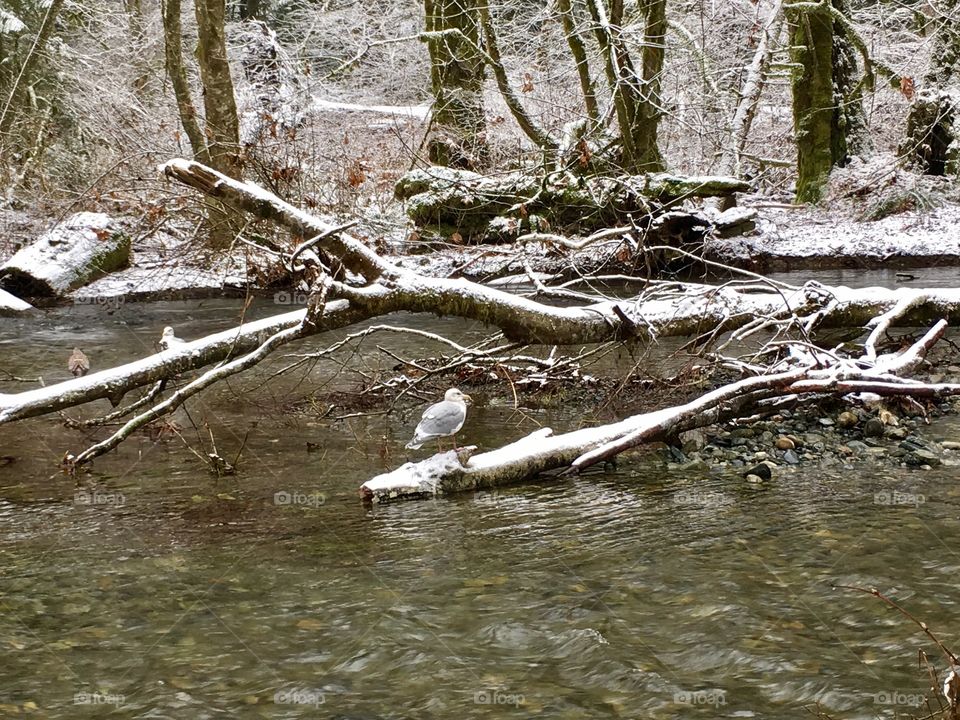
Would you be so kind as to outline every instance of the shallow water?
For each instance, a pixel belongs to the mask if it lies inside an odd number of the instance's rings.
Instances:
[[[831,583],[875,586],[892,595],[951,642],[960,614],[956,599],[959,491],[955,469],[889,471],[862,462],[848,467],[784,469],[764,488],[749,487],[735,474],[688,475],[667,469],[656,453],[641,456],[610,471],[433,501],[366,508],[357,497],[359,483],[407,458],[402,447],[416,421],[410,412],[332,423],[289,413],[287,401],[328,378],[330,365],[257,389],[278,358],[258,376],[235,379],[176,416],[184,437],[198,450],[208,422],[222,454],[232,460],[246,435],[240,476],[214,479],[175,435],[158,442],[139,435],[100,461],[80,487],[55,468],[64,450],[78,451],[92,439],[45,418],[0,428],[0,455],[16,459],[0,467],[0,649],[0,716],[153,718],[263,717],[420,718],[548,717],[569,718],[801,717],[817,702],[834,717],[867,718],[909,714],[928,682],[916,666],[916,648],[934,649],[909,622],[866,595],[831,589]],[[70,347],[81,343],[96,367],[140,356],[168,323],[186,338],[229,326],[236,302],[123,305],[101,322],[92,308],[68,308],[32,322],[0,320],[0,367],[12,373],[61,380]],[[521,413],[491,401],[475,407],[465,429],[470,441],[492,447],[545,423],[561,431],[584,421],[583,407]],[[349,363],[372,374],[390,372],[389,361],[371,345]],[[927,428],[931,438],[956,437],[960,423],[950,418]],[[484,330],[452,321],[440,328],[476,339]],[[913,504],[883,505],[882,490],[911,494]],[[255,305],[252,316],[275,310]]]

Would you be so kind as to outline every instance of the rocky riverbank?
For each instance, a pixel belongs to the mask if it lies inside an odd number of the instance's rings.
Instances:
[[[668,446],[663,451],[670,469],[701,472],[729,469],[744,475],[748,481],[759,483],[792,466],[816,464],[821,467],[851,470],[867,464],[924,470],[939,466],[960,466],[960,441],[936,441],[925,434],[926,422],[923,417],[899,417],[885,407],[851,407],[832,413],[824,413],[818,409],[782,410],[768,419],[741,426],[713,427],[689,431],[680,436],[680,446]],[[949,401],[925,410],[928,418],[957,413],[958,405]]]

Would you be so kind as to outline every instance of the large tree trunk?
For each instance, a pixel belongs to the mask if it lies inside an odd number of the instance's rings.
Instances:
[[[198,29],[197,59],[203,88],[203,94],[208,157],[210,166],[231,177],[238,179],[242,176],[242,163],[239,140],[239,123],[233,83],[227,58],[225,35],[225,0],[195,0],[195,6]]]
[[[431,85],[434,101],[431,136],[428,140],[428,153],[430,161],[439,165],[464,168],[481,168],[487,162],[486,127],[483,94],[485,76],[479,16],[475,4],[476,0],[424,0],[428,48],[431,64]],[[455,29],[458,33],[443,32]]]
[[[243,167],[239,136],[239,122],[233,84],[227,59],[225,37],[225,0],[195,0],[195,11],[198,27],[198,42],[196,53],[201,78],[204,109],[204,125],[202,130],[191,95],[183,60],[182,43],[181,0],[165,0],[163,13],[166,69],[173,87],[181,122],[196,159],[231,177],[240,179]],[[229,246],[242,224],[238,215],[229,207],[208,196],[205,201],[209,245],[221,248]]]
[[[622,166],[628,173],[655,172],[662,171],[665,167],[657,142],[661,101],[659,96],[665,48],[666,23],[666,0],[645,0],[639,4],[638,10],[644,24],[643,48],[641,52],[641,71],[637,70],[623,36],[624,0],[609,0],[609,6],[604,5],[604,0],[588,0],[587,4],[594,22],[596,37],[604,58],[606,76],[610,86],[619,127],[623,153]]]
[[[847,0],[832,0],[833,6],[806,4],[802,10],[793,5],[789,11],[792,27],[791,55],[795,65],[792,84],[794,122],[798,156],[798,174],[796,196],[797,202],[817,202],[822,198],[831,170],[846,163],[852,152],[863,152],[867,147],[865,128],[855,53],[847,36],[846,23],[839,18],[848,18]]]
[[[795,65],[792,84],[794,125],[798,157],[798,175],[796,187],[797,202],[817,202],[821,197],[833,165],[833,115],[834,101],[832,68],[833,22],[829,12],[825,8],[793,14],[792,54]]]

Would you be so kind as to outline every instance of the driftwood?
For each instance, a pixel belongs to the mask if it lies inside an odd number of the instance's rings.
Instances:
[[[526,233],[558,229],[574,232],[583,232],[619,225],[632,220],[641,230],[647,230],[653,218],[678,201],[694,197],[721,197],[748,190],[749,184],[734,178],[721,176],[687,177],[658,173],[635,176],[607,177],[585,177],[563,172],[552,173],[543,178],[519,172],[489,178],[468,171],[435,167],[410,171],[397,182],[395,193],[398,199],[405,201],[408,216],[425,234],[448,238],[456,233],[464,240],[505,241]]]
[[[578,471],[642,444],[666,440],[681,432],[754,413],[772,400],[786,396],[839,395],[867,392],[876,394],[936,398],[960,395],[960,384],[927,384],[903,379],[901,375],[913,370],[945,331],[948,323],[941,321],[913,346],[902,354],[869,358],[869,353],[857,361],[835,361],[826,367],[811,366],[751,377],[719,388],[688,403],[634,416],[616,423],[555,435],[550,428],[542,428],[515,442],[490,452],[475,454],[475,446],[439,454],[418,463],[407,463],[395,470],[373,478],[360,486],[361,497],[372,502],[383,502],[482,489],[517,483],[544,472],[563,469]],[[809,357],[819,362],[826,356]]]
[[[62,296],[128,264],[131,238],[119,228],[109,216],[99,213],[82,212],[72,216],[41,236],[37,241],[19,251],[0,267],[0,286],[18,297],[39,297]]]

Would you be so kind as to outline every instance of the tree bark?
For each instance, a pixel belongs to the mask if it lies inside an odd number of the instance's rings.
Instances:
[[[225,0],[194,0],[198,29],[197,57],[203,89],[206,143],[210,166],[216,170],[238,180],[242,175],[242,162],[239,141],[239,123],[233,83],[227,58],[225,35]]]
[[[172,86],[177,105],[180,121],[189,141],[193,157],[204,164],[210,164],[206,142],[197,118],[196,108],[193,103],[183,61],[182,38],[181,0],[163,0],[162,10],[163,18],[165,58],[166,71]]]
[[[588,0],[587,4],[594,22],[596,37],[605,61],[606,76],[610,86],[623,149],[622,166],[627,173],[656,172],[664,170],[665,165],[657,144],[660,115],[660,77],[663,65],[667,25],[666,16],[666,0],[643,0],[637,7],[644,24],[643,48],[641,52],[641,72],[637,71],[622,34],[624,19],[624,0],[609,0],[609,6],[604,6],[604,0]]]
[[[862,43],[850,26],[847,0],[830,0],[830,3],[793,3],[786,6],[792,27],[791,57],[795,65],[792,81],[794,127],[798,153],[796,197],[798,202],[817,202],[822,199],[832,168],[846,164],[851,153],[862,153],[869,149],[862,103],[862,86],[853,46],[863,51]]]
[[[431,84],[434,101],[431,136],[428,140],[428,154],[430,161],[438,165],[477,169],[486,165],[488,153],[485,134],[486,126],[483,93],[485,75],[479,21],[475,0],[424,0],[427,36],[426,40],[431,62]],[[443,32],[452,29],[460,34]]]
[[[827,9],[818,8],[805,12],[793,11],[792,18],[793,27],[791,49],[792,59],[795,64],[792,83],[794,127],[797,146],[797,166],[796,201],[801,202],[816,202],[821,199],[833,164],[833,115],[834,101],[832,63],[833,21]]]

